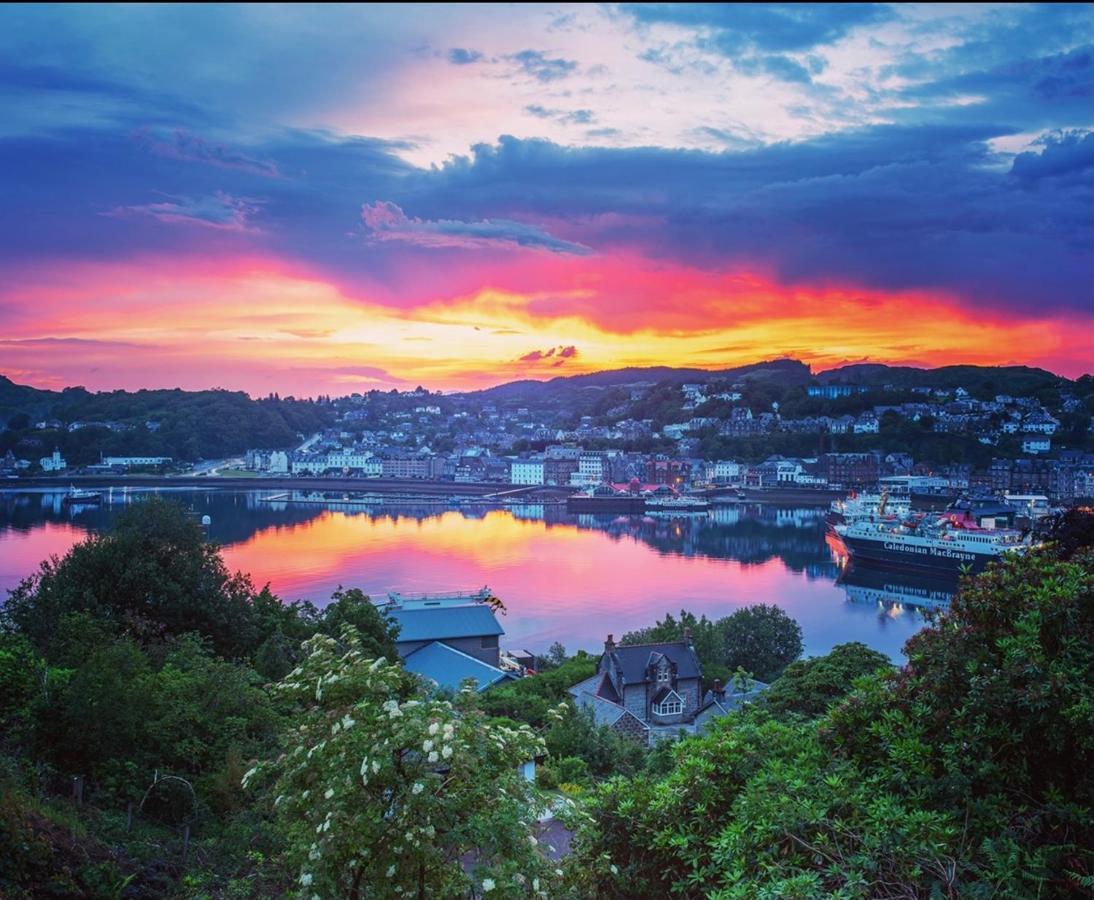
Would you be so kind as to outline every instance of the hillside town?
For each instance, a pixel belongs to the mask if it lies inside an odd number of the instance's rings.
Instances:
[[[588,489],[601,484],[663,486],[682,492],[713,485],[758,490],[784,489],[844,491],[876,487],[881,479],[900,479],[906,488],[921,493],[1043,494],[1058,502],[1094,496],[1094,456],[1087,437],[1094,429],[1085,400],[1063,388],[1050,398],[952,388],[820,383],[773,391],[752,380],[677,383],[666,382],[599,389],[578,403],[552,401],[551,397],[432,393],[426,390],[375,392],[319,401],[330,424],[291,447],[251,449],[225,465],[220,474],[249,473],[266,478],[331,477]],[[33,461],[9,450],[0,460],[2,474],[116,474],[126,472],[201,472],[202,467],[158,455],[102,455],[98,462],[71,468],[58,450]],[[41,434],[101,427],[116,433],[158,429],[159,422],[138,423],[41,420],[32,427]]]

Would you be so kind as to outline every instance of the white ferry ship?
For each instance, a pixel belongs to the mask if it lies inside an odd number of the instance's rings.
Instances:
[[[883,516],[906,518],[912,513],[910,495],[890,493],[886,488],[877,493],[852,493],[848,497],[832,501],[826,519],[831,525],[854,521],[865,518]]]
[[[855,564],[952,572],[967,570],[978,573],[991,561],[999,560],[1010,554],[1026,552],[1030,546],[1029,538],[1022,531],[1006,528],[981,528],[971,518],[950,512],[941,515],[900,521],[862,519],[835,525],[834,529]]]

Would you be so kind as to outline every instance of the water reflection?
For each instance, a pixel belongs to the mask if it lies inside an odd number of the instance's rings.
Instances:
[[[229,566],[249,573],[284,598],[324,601],[339,584],[357,586],[377,596],[390,591],[453,590],[490,585],[510,606],[504,625],[507,645],[538,650],[559,639],[570,649],[598,649],[607,633],[621,634],[684,607],[715,619],[753,602],[779,604],[802,625],[808,653],[824,653],[836,643],[858,639],[898,659],[903,642],[924,624],[914,600],[945,602],[945,591],[885,572],[882,582],[841,568],[825,540],[824,509],[745,504],[717,507],[702,515],[656,516],[568,515],[563,505],[524,503],[500,509],[469,503],[391,504],[388,498],[310,498],[264,492],[188,491],[174,493],[196,516],[210,516],[209,537],[222,545]],[[88,532],[102,529],[140,493],[114,489],[99,507],[64,507],[61,492],[0,492],[0,590],[12,587],[50,554],[61,554]]]

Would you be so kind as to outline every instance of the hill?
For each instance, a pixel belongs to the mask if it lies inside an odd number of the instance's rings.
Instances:
[[[853,364],[817,373],[816,380],[823,384],[858,384],[876,387],[891,385],[897,388],[929,387],[936,388],[963,387],[973,393],[1002,393],[1020,396],[1030,395],[1045,389],[1058,388],[1071,383],[1068,379],[1043,369],[1024,366],[994,366],[952,365],[932,369],[878,364]]]
[[[559,376],[546,381],[522,380],[503,384],[466,395],[497,400],[518,400],[524,397],[542,399],[549,397],[559,399],[578,390],[618,387],[634,387],[668,383],[681,384],[691,381],[708,382],[712,380],[741,381],[769,381],[785,387],[808,384],[813,379],[809,367],[795,359],[778,359],[738,367],[718,370],[669,367],[631,367],[570,376]]]
[[[334,421],[331,407],[308,400],[281,399],[275,396],[254,400],[243,392],[220,391],[147,390],[92,393],[80,387],[51,391],[19,385],[0,375],[0,422],[8,426],[0,434],[0,455],[10,449],[18,456],[35,459],[58,447],[71,465],[97,462],[100,454],[169,456],[176,460],[216,459],[238,454],[249,448],[289,447],[297,441],[299,433],[310,433]],[[37,429],[40,422],[55,424]]]

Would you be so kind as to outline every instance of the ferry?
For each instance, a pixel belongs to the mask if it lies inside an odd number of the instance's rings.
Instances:
[[[947,512],[936,516],[918,515],[903,520],[870,518],[834,525],[833,529],[855,564],[953,573],[982,571],[989,562],[1000,560],[1011,554],[1021,554],[1031,547],[1028,535],[1024,532],[1009,528],[983,528],[970,517],[956,512]]]
[[[880,517],[887,516],[901,518],[907,518],[912,512],[910,494],[891,494],[888,489],[883,489],[878,493],[851,493],[848,497],[832,501],[826,519],[829,525],[834,525],[871,517]]]
[[[709,509],[710,503],[703,498],[691,496],[681,496],[677,497],[652,497],[645,500],[646,511],[653,513],[703,512]]]
[[[102,496],[101,492],[80,489],[76,489],[74,485],[70,485],[70,489],[63,497],[61,502],[65,505],[91,505],[100,504],[102,500]]]

